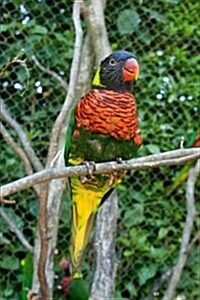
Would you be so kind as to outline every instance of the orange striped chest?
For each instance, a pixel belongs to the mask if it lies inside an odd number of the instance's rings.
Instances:
[[[133,139],[135,143],[139,144],[143,141],[139,139],[139,123],[137,113],[136,103],[131,93],[121,93],[110,90],[103,90],[93,89],[81,99],[77,106],[76,111],[76,121],[77,127],[84,126],[86,130],[91,132],[104,134],[117,138],[127,140]]]

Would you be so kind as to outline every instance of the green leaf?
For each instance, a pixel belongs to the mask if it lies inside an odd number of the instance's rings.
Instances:
[[[48,29],[46,27],[39,25],[35,25],[35,26],[31,28],[31,33],[44,35],[48,33]]]
[[[160,239],[164,238],[167,234],[169,230],[169,228],[167,228],[161,227],[159,230],[158,234],[158,238]]]
[[[141,42],[146,43],[144,44],[149,45],[151,42],[153,38],[149,33],[147,30],[144,30],[138,29],[136,33]]]
[[[1,261],[0,262],[0,267],[4,269],[11,270],[16,270],[20,268],[20,264],[18,259],[14,257],[6,255],[5,255]]]
[[[118,241],[124,245],[124,246],[129,247],[130,245],[130,240],[127,238],[123,237],[119,237]]]
[[[132,197],[133,199],[139,202],[143,202],[147,200],[146,194],[145,196],[142,192],[138,192],[134,191]]]
[[[42,35],[37,33],[38,34],[33,34],[28,37],[27,39],[27,43],[31,45],[32,43],[41,42],[42,38],[43,38]],[[25,49],[27,49],[27,44],[26,47]],[[34,47],[34,45],[31,46]]]
[[[125,250],[123,253],[125,257],[128,257],[133,255],[133,250]]]
[[[134,11],[130,9],[125,9],[120,13],[118,18],[117,21],[117,25],[119,32],[121,35],[125,34],[129,35],[133,33],[138,27],[141,20],[137,12]]]
[[[128,282],[126,285],[127,290],[130,292],[131,296],[137,296],[137,291],[133,283],[132,282]]]
[[[0,30],[1,32],[5,32],[10,29],[12,29],[15,25],[15,23],[11,22],[13,23],[7,24],[0,24]]]
[[[8,297],[12,295],[13,294],[13,290],[14,289],[8,288],[4,290],[4,296]]]
[[[140,285],[142,285],[146,283],[148,279],[153,278],[156,273],[157,269],[156,265],[152,265],[154,264],[151,265],[142,267],[139,271],[138,269],[138,273]]]
[[[149,258],[155,259],[155,261],[162,259],[162,262],[164,258],[167,254],[168,250],[165,248],[159,247],[161,248],[155,248],[152,244],[149,249],[149,250],[148,254]]]
[[[23,82],[27,80],[27,73],[25,69],[24,68],[20,68],[17,72],[17,77],[20,82]]]
[[[148,144],[150,145],[146,145],[146,147],[151,154],[156,154],[160,153],[160,150],[158,146],[154,144]]]
[[[144,7],[143,6],[143,10],[149,13],[151,17],[155,19],[159,22],[161,22],[165,20],[167,18],[162,14],[161,14],[155,10]]]
[[[144,213],[143,215],[144,208],[143,210],[143,205],[139,204],[135,204],[133,210],[129,210],[125,212],[124,221],[126,225],[131,226],[138,224],[141,224],[139,223],[143,222],[144,218]]]

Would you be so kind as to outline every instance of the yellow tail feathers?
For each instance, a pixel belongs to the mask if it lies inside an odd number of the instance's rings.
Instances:
[[[95,217],[95,214],[98,208],[101,201],[103,195],[101,190],[101,192],[85,189],[84,185],[80,184],[77,190],[73,194],[73,199],[72,220],[73,218],[71,237],[70,253],[72,273],[73,275],[77,273],[80,274],[81,272],[81,266],[84,255],[84,251],[87,245],[88,241],[93,225]]]

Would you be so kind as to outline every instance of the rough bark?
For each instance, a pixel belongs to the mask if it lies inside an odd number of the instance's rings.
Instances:
[[[100,209],[97,216],[95,232],[94,249],[95,259],[95,271],[94,276],[91,293],[91,300],[97,300],[112,299],[114,292],[114,282],[116,270],[115,255],[115,241],[117,221],[117,195],[115,190],[109,198]]]
[[[95,251],[96,267],[95,266],[94,278],[92,286],[91,299],[112,299],[114,291],[115,263],[115,239],[117,216],[117,203],[118,201],[116,192],[114,195],[107,200],[101,208],[98,213],[96,222],[95,241],[94,247]],[[98,0],[91,0],[89,8],[88,20],[89,22],[89,28],[94,51],[95,55],[95,59],[96,65],[105,57],[112,52],[112,50],[108,38],[104,15],[104,8],[105,10],[106,1]]]

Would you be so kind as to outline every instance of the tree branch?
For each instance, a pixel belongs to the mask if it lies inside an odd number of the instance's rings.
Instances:
[[[39,171],[43,169],[43,167],[30,143],[26,134],[22,128],[17,121],[13,119],[7,110],[4,103],[3,99],[0,96],[0,100],[1,114],[4,120],[14,129],[20,140],[29,159],[31,163],[35,170],[35,171]]]
[[[0,131],[4,139],[7,143],[13,150],[15,153],[20,159],[24,165],[25,169],[25,173],[26,175],[30,175],[33,174],[33,170],[28,158],[23,150],[18,146],[10,135],[9,133],[3,125],[4,124],[0,123]],[[40,192],[40,190],[38,186],[33,186],[34,190],[36,193],[39,198]]]
[[[36,57],[36,56],[32,55],[34,56],[31,57],[36,66],[44,73],[45,73],[51,76],[56,79],[65,90],[67,93],[68,87],[68,85],[66,81],[54,71],[51,70],[42,65]]]
[[[170,268],[161,275],[160,278],[156,279],[151,290],[145,299],[146,300],[151,300],[155,299],[155,293],[159,291],[162,286],[171,276],[173,272],[174,268],[175,267],[172,267]]]
[[[34,261],[34,277],[33,288],[38,290],[36,291],[41,293],[42,299],[47,299],[52,298],[53,292],[54,271],[53,268],[53,248],[56,241],[58,217],[61,200],[61,193],[63,190],[63,180],[59,180],[59,184],[55,185],[55,183],[44,183],[41,190],[40,205],[39,231],[37,243],[35,243],[35,247],[39,250],[39,258],[36,254]],[[46,166],[50,167],[53,160],[58,161],[54,159],[61,146],[64,147],[64,143],[65,137],[62,130],[63,128],[74,100],[76,84],[78,77],[82,44],[82,31],[80,19],[80,4],[78,0],[75,0],[73,7],[73,19],[76,33],[74,51],[74,55],[71,67],[70,75],[70,79],[67,96],[66,97],[62,108],[54,124],[52,129],[50,141],[47,158]],[[56,214],[57,218],[54,231],[52,228],[52,222],[54,219],[52,213],[52,209]],[[56,197],[55,189],[56,187],[60,189],[59,193],[58,205],[55,203]],[[39,277],[40,287],[39,290],[37,280]]]
[[[42,299],[49,299],[50,296],[48,287],[47,278],[46,273],[45,275],[46,264],[48,249],[48,233],[47,222],[48,218],[47,211],[47,204],[48,186],[47,184],[43,184],[41,188],[40,204],[39,217],[39,226],[40,238],[41,244],[39,261],[38,274],[40,285]]]
[[[104,11],[105,5],[105,1],[99,0],[91,0],[91,3],[88,8],[89,12],[88,17],[88,23],[90,31],[93,44],[93,48],[95,53],[96,60],[96,64],[99,64],[99,61],[106,56],[112,52],[112,50],[109,43],[105,22]]]
[[[74,53],[70,74],[70,78],[67,96],[66,97],[62,109],[57,118],[55,122],[52,130],[46,165],[48,167],[50,166],[51,162],[55,156],[57,151],[57,146],[59,135],[63,125],[65,122],[73,103],[74,99],[75,92],[77,79],[78,78],[79,68],[81,56],[82,41],[83,33],[81,25],[80,16],[80,2],[77,0],[74,1],[73,10],[73,20],[75,28],[76,38],[75,37]]]
[[[91,292],[90,300],[105,299],[113,299],[114,289],[114,285],[116,272],[115,251],[116,236],[117,220],[117,216],[118,202],[113,199],[117,197],[116,191],[114,191],[109,198],[100,209],[97,215],[96,225],[94,246],[95,260],[95,270],[94,275]],[[100,212],[104,209],[103,213]]]
[[[10,205],[15,204],[16,204],[16,201],[14,200],[5,199],[0,197],[0,202],[6,204],[12,204]]]
[[[10,135],[8,131],[6,129],[2,123],[0,123],[0,131],[4,139],[7,143],[12,149],[15,153],[20,159],[23,162],[25,169],[26,174],[29,175],[33,173],[33,171],[30,163],[29,160],[23,150],[18,146]]]
[[[176,165],[180,165],[185,163],[190,160],[200,158],[199,148],[191,148],[189,149],[182,149],[170,151],[167,152],[129,160],[121,163],[120,164],[114,161],[112,162],[98,163],[94,172],[94,174],[109,173],[113,173],[119,171],[124,171],[138,169],[145,169],[159,167]],[[88,171],[85,165],[78,165],[80,166],[68,167],[48,168],[32,175],[20,179],[8,184],[1,187],[1,198],[2,198],[30,187],[36,184],[54,179],[75,176],[83,176],[88,174]]]
[[[178,261],[174,268],[173,274],[166,292],[165,293],[163,300],[169,300],[173,299],[173,297],[174,293],[179,281],[189,252],[188,251],[189,244],[195,216],[195,202],[194,191],[195,183],[199,174],[200,164],[200,160],[198,160],[195,166],[190,170],[186,186],[186,198],[187,214],[183,232],[182,239],[179,256]]]
[[[15,234],[24,247],[28,249],[28,251],[33,252],[33,248],[29,242],[27,240],[23,234],[19,229],[17,225],[14,221],[14,220],[11,219],[3,209],[3,208],[0,207],[0,213],[2,217],[7,223],[10,228]]]

